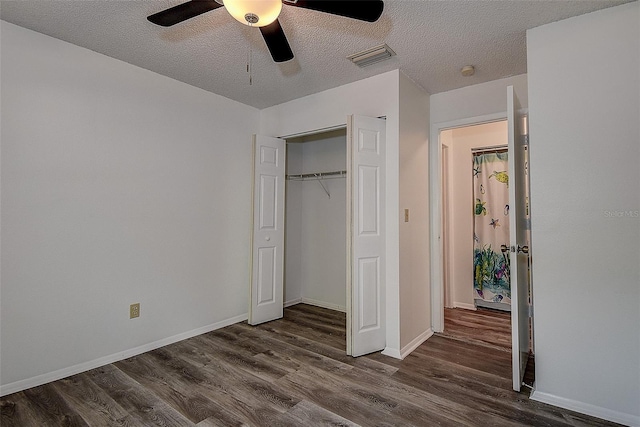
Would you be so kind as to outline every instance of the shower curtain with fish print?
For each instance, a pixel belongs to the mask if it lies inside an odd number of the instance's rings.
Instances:
[[[502,245],[509,246],[509,204],[508,185],[509,185],[507,152],[499,152],[473,153],[474,214],[474,297],[477,304],[483,301],[510,304],[510,285],[509,252],[501,250]]]

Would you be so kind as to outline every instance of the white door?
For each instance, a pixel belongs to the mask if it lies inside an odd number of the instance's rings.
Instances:
[[[283,317],[284,244],[285,168],[285,141],[281,139],[255,135],[253,145],[253,221],[250,265],[251,273],[249,324],[255,325]]]
[[[520,391],[528,356],[530,340],[529,331],[528,267],[529,247],[527,228],[529,223],[528,219],[527,200],[528,189],[526,187],[528,180],[525,179],[526,169],[526,156],[525,147],[527,140],[522,131],[522,117],[517,113],[520,107],[518,99],[511,85],[507,89],[507,100],[509,167],[510,240],[511,307],[512,348],[513,390]]]
[[[347,126],[347,162],[348,174],[347,197],[347,253],[350,258],[347,263],[347,353],[355,357],[384,349],[386,343],[385,330],[385,217],[384,213],[385,201],[385,123],[383,119],[355,116],[349,116]]]

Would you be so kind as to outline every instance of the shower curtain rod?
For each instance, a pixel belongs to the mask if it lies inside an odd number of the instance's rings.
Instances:
[[[484,147],[472,148],[472,153],[486,153],[497,152],[495,153],[502,152],[507,152],[508,150],[508,146],[506,145],[502,145],[500,146],[490,146]]]

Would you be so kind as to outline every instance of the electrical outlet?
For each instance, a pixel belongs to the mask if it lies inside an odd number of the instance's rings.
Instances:
[[[130,304],[130,319],[136,318],[140,316],[140,303]]]

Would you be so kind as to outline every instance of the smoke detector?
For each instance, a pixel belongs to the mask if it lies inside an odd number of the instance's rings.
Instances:
[[[475,73],[475,69],[473,65],[467,65],[462,68],[461,71],[462,76],[466,77],[473,76]]]

